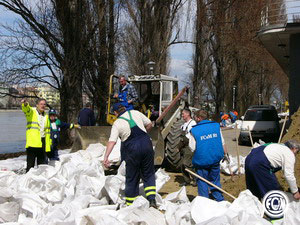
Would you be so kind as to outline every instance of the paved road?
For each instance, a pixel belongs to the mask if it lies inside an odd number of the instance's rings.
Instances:
[[[230,155],[235,156],[237,155],[237,152],[236,141],[233,141],[236,135],[235,133],[235,129],[230,129],[228,130],[223,130],[222,133],[223,137],[224,137],[227,148]],[[249,146],[242,146],[238,145],[239,151],[241,156],[245,156],[248,155],[251,149],[251,147]],[[237,130],[237,137],[239,134],[239,130]]]

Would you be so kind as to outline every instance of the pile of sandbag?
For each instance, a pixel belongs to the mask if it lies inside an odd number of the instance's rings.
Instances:
[[[233,174],[237,174],[239,173],[239,169],[238,164],[237,157],[232,157],[234,156],[229,155],[229,162],[225,161],[225,160],[220,162],[220,166],[221,172],[227,175],[231,175],[231,171],[232,173]],[[246,157],[242,156],[239,156],[240,164],[240,174],[244,174],[245,172],[244,166]]]
[[[232,203],[226,202],[217,202],[198,196],[191,203],[187,197],[185,186],[177,192],[168,194],[164,199],[157,193],[156,199],[159,209],[149,208],[149,202],[142,196],[138,197],[131,206],[126,207],[124,198],[125,180],[125,165],[121,164],[116,175],[105,176],[101,161],[105,150],[101,144],[91,146],[88,150],[60,155],[60,161],[53,166],[47,165],[41,165],[37,168],[33,168],[27,174],[17,174],[11,171],[0,171],[0,223],[42,225],[59,224],[72,225],[133,224],[147,224],[151,225],[164,224],[188,224],[271,224],[262,218],[263,212],[262,206],[258,199],[246,190]],[[168,174],[160,168],[156,173],[157,192],[169,179]],[[143,194],[143,187],[141,183],[139,192]],[[112,154],[112,161],[118,158]],[[299,210],[299,206],[295,205],[295,211]]]

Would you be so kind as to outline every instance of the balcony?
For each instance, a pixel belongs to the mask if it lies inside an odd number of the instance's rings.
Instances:
[[[261,30],[258,33],[258,37],[262,43],[265,47],[276,60],[287,75],[289,73],[290,44],[290,35],[300,33],[300,0],[269,0],[262,12]]]

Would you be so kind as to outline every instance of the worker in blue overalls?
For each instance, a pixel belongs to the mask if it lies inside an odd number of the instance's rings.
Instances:
[[[131,205],[138,196],[139,194],[139,182],[142,177],[145,194],[150,203],[150,207],[156,207],[156,203],[155,199],[156,193],[154,159],[154,151],[150,137],[146,132],[152,128],[152,122],[142,113],[136,110],[132,110],[126,111],[126,107],[121,103],[115,103],[113,107],[114,114],[119,118],[114,123],[112,127],[110,137],[107,145],[103,163],[105,167],[109,167],[110,165],[108,158],[119,136],[122,142],[121,149],[126,165],[125,197],[127,205]]]
[[[189,145],[190,149],[194,152],[192,163],[195,168],[198,175],[204,178],[219,187],[221,187],[220,178],[220,161],[224,158],[224,154],[226,160],[229,161],[228,155],[224,140],[222,136],[219,123],[208,120],[208,115],[206,111],[202,110],[195,111],[194,117],[197,124],[191,130],[191,134],[189,138]],[[225,200],[222,193],[214,187],[210,186],[205,182],[197,178],[198,191],[198,195],[209,198],[211,196],[214,200],[219,201]]]
[[[277,180],[275,173],[282,169],[285,178],[288,184],[289,184],[290,190],[296,200],[300,200],[300,194],[298,188],[294,170],[296,159],[296,155],[300,149],[300,143],[294,140],[288,140],[283,144],[279,144],[275,143],[262,145],[258,147],[252,149],[250,154],[246,157],[245,162],[245,167],[246,183],[247,187],[252,193],[254,195],[260,199],[262,199],[267,192],[274,190],[280,190],[281,188]]]
[[[128,83],[126,80],[125,76],[120,76],[119,81],[120,85],[120,89],[119,93],[114,95],[115,98],[119,98],[117,99],[125,106],[127,110],[131,110],[134,109],[134,104],[138,103],[138,95],[133,85]]]

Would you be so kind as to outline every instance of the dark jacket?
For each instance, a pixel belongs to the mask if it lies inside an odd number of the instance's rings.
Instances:
[[[95,120],[94,111],[89,108],[84,108],[80,110],[78,118],[78,124],[82,126],[94,126],[96,122]]]

